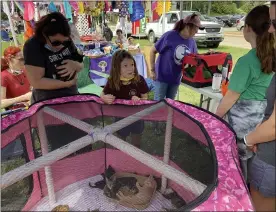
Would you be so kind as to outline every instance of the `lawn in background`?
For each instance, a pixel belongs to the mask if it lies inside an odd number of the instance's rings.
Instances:
[[[195,105],[199,105],[200,95],[196,92],[184,87],[185,86],[180,86],[179,93],[180,91],[179,100],[181,101],[190,103]],[[219,48],[215,49],[217,51],[231,53],[231,54],[233,58],[233,63],[235,64],[238,59],[249,51],[248,49],[234,47],[224,46],[220,46]],[[148,63],[149,65],[149,55],[150,49],[152,45],[147,39],[143,39],[135,38],[135,42],[140,44],[140,46],[145,56]],[[1,42],[1,57],[3,54],[4,49],[8,47],[9,46],[9,42]],[[199,53],[203,53],[208,51],[210,49],[206,48],[199,48]],[[22,44],[23,37],[22,35],[18,35],[18,39],[21,44]],[[14,45],[14,43],[11,44]]]
[[[10,46],[11,43],[11,46],[15,46],[14,42],[13,41],[10,43],[11,42],[1,41],[1,58],[3,55],[3,53],[6,48]],[[21,44],[22,46],[23,42],[23,34],[18,34],[17,37],[17,39],[20,45]],[[11,38],[11,35],[10,36]]]

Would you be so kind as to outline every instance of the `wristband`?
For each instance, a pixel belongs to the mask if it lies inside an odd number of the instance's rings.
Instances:
[[[243,139],[245,145],[249,147],[252,147],[254,145],[250,145],[247,143],[246,136],[248,135],[245,135]]]

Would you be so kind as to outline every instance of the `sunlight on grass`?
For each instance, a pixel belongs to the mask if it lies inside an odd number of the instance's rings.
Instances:
[[[1,58],[3,55],[3,53],[5,49],[11,45],[11,46],[15,46],[14,42],[9,43],[11,42],[1,41]],[[17,34],[17,39],[19,43],[19,45],[21,44],[22,46],[23,42],[23,34],[19,34],[18,36]]]

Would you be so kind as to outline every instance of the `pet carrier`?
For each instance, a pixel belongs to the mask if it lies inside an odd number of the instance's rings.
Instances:
[[[182,65],[182,71],[183,75],[182,82],[191,86],[194,87],[198,88],[210,86],[212,85],[212,77],[214,73],[222,73],[223,68],[224,68],[228,69],[226,74],[224,75],[228,75],[229,71],[230,73],[232,69],[232,57],[230,54],[226,53],[222,53],[216,52],[217,53],[195,54],[190,54],[184,57]]]
[[[128,211],[136,209],[142,209],[146,211],[158,211],[176,209],[180,210],[211,211],[252,211],[253,209],[246,185],[243,180],[238,161],[235,134],[225,121],[214,116],[209,112],[197,107],[168,99],[160,102],[142,101],[133,105],[132,101],[118,100],[112,105],[104,105],[99,97],[91,95],[77,95],[44,101],[34,104],[26,111],[17,112],[2,119],[1,126],[1,157],[2,176],[1,183],[1,209],[5,211],[9,210],[38,211],[64,210],[79,211]],[[154,182],[148,200],[142,204],[125,202],[120,205],[120,199],[116,192],[117,200],[112,199],[115,183],[113,176],[128,176],[131,180],[122,189],[128,189],[132,181],[132,191],[136,191],[134,175],[139,183],[148,179]],[[133,124],[143,123],[140,134],[140,148],[132,145],[134,134],[123,140],[118,132],[123,131],[127,134],[134,132]],[[9,146],[16,142],[22,150],[20,154],[16,154],[4,157]],[[153,129],[158,126],[165,133],[156,135]],[[140,194],[140,185],[136,184],[139,192],[131,194],[131,198]]]

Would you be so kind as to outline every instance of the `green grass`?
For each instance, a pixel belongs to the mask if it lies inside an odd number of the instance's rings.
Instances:
[[[4,211],[10,210],[17,211],[21,210],[22,208],[26,203],[29,197],[28,192],[29,194],[29,182],[30,178],[27,177],[10,186],[6,188],[1,190],[1,210]],[[5,162],[1,162],[1,175],[10,171],[20,166],[25,164],[25,160],[23,158],[19,157],[7,161]]]
[[[2,43],[1,41],[1,58],[3,55],[3,53],[6,48],[10,46],[10,43],[8,42],[3,41]],[[23,44],[23,34],[19,34],[18,36],[17,34],[17,39],[19,43],[20,44],[18,45]],[[15,46],[14,42],[11,42],[11,46]]]

